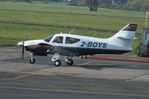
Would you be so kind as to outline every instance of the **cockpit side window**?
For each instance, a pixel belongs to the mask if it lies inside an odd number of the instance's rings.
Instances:
[[[66,37],[66,44],[72,44],[80,41],[80,39],[70,37]]]
[[[46,38],[45,37],[44,41],[49,42],[50,42],[53,37],[54,36],[50,36]]]
[[[63,43],[63,37],[62,36],[58,36],[54,38],[56,39],[53,40],[53,43]]]

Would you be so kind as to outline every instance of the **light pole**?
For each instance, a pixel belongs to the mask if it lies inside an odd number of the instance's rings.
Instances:
[[[148,22],[148,20],[149,10],[146,11],[145,22],[145,28],[147,28]]]

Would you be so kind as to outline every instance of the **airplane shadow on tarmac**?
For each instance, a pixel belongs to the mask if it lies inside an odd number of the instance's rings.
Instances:
[[[80,67],[88,69],[95,69],[99,70],[103,68],[113,68],[128,69],[140,69],[144,70],[148,69],[149,71],[149,64],[147,63],[140,63],[128,62],[112,61],[102,61],[96,60],[84,59],[82,60],[74,58],[74,65],[70,66],[73,67]],[[35,57],[36,61],[37,62],[33,65],[39,64],[37,65],[48,65],[53,67],[54,65],[52,64],[54,63],[49,60],[52,58],[42,57]],[[13,58],[4,60],[0,60],[1,61],[11,63],[15,63],[30,64],[29,61],[29,57],[25,57],[25,59],[23,60],[20,58]],[[62,66],[65,66],[66,68],[67,65],[65,61],[62,61]]]
[[[111,66],[107,65],[83,65],[78,67],[82,67],[88,69],[94,69],[99,70],[105,68],[119,68],[123,65],[109,65]]]

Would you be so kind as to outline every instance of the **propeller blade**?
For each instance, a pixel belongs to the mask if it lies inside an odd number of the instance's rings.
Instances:
[[[22,52],[22,60],[24,60],[24,49],[25,49],[24,45],[24,41],[23,40]]]

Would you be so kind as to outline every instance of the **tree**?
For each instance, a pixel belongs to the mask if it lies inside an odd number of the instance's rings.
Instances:
[[[125,8],[131,10],[147,10],[149,7],[149,0],[128,0],[126,4]]]
[[[33,1],[31,0],[23,0],[23,2],[26,2],[31,3]]]
[[[78,3],[78,5],[84,6],[88,6],[89,4],[89,0],[79,0]]]
[[[96,0],[90,0],[89,5],[90,3],[90,11],[97,11],[98,5],[98,1]]]
[[[78,5],[78,0],[68,0],[68,5],[73,5],[74,6]]]

